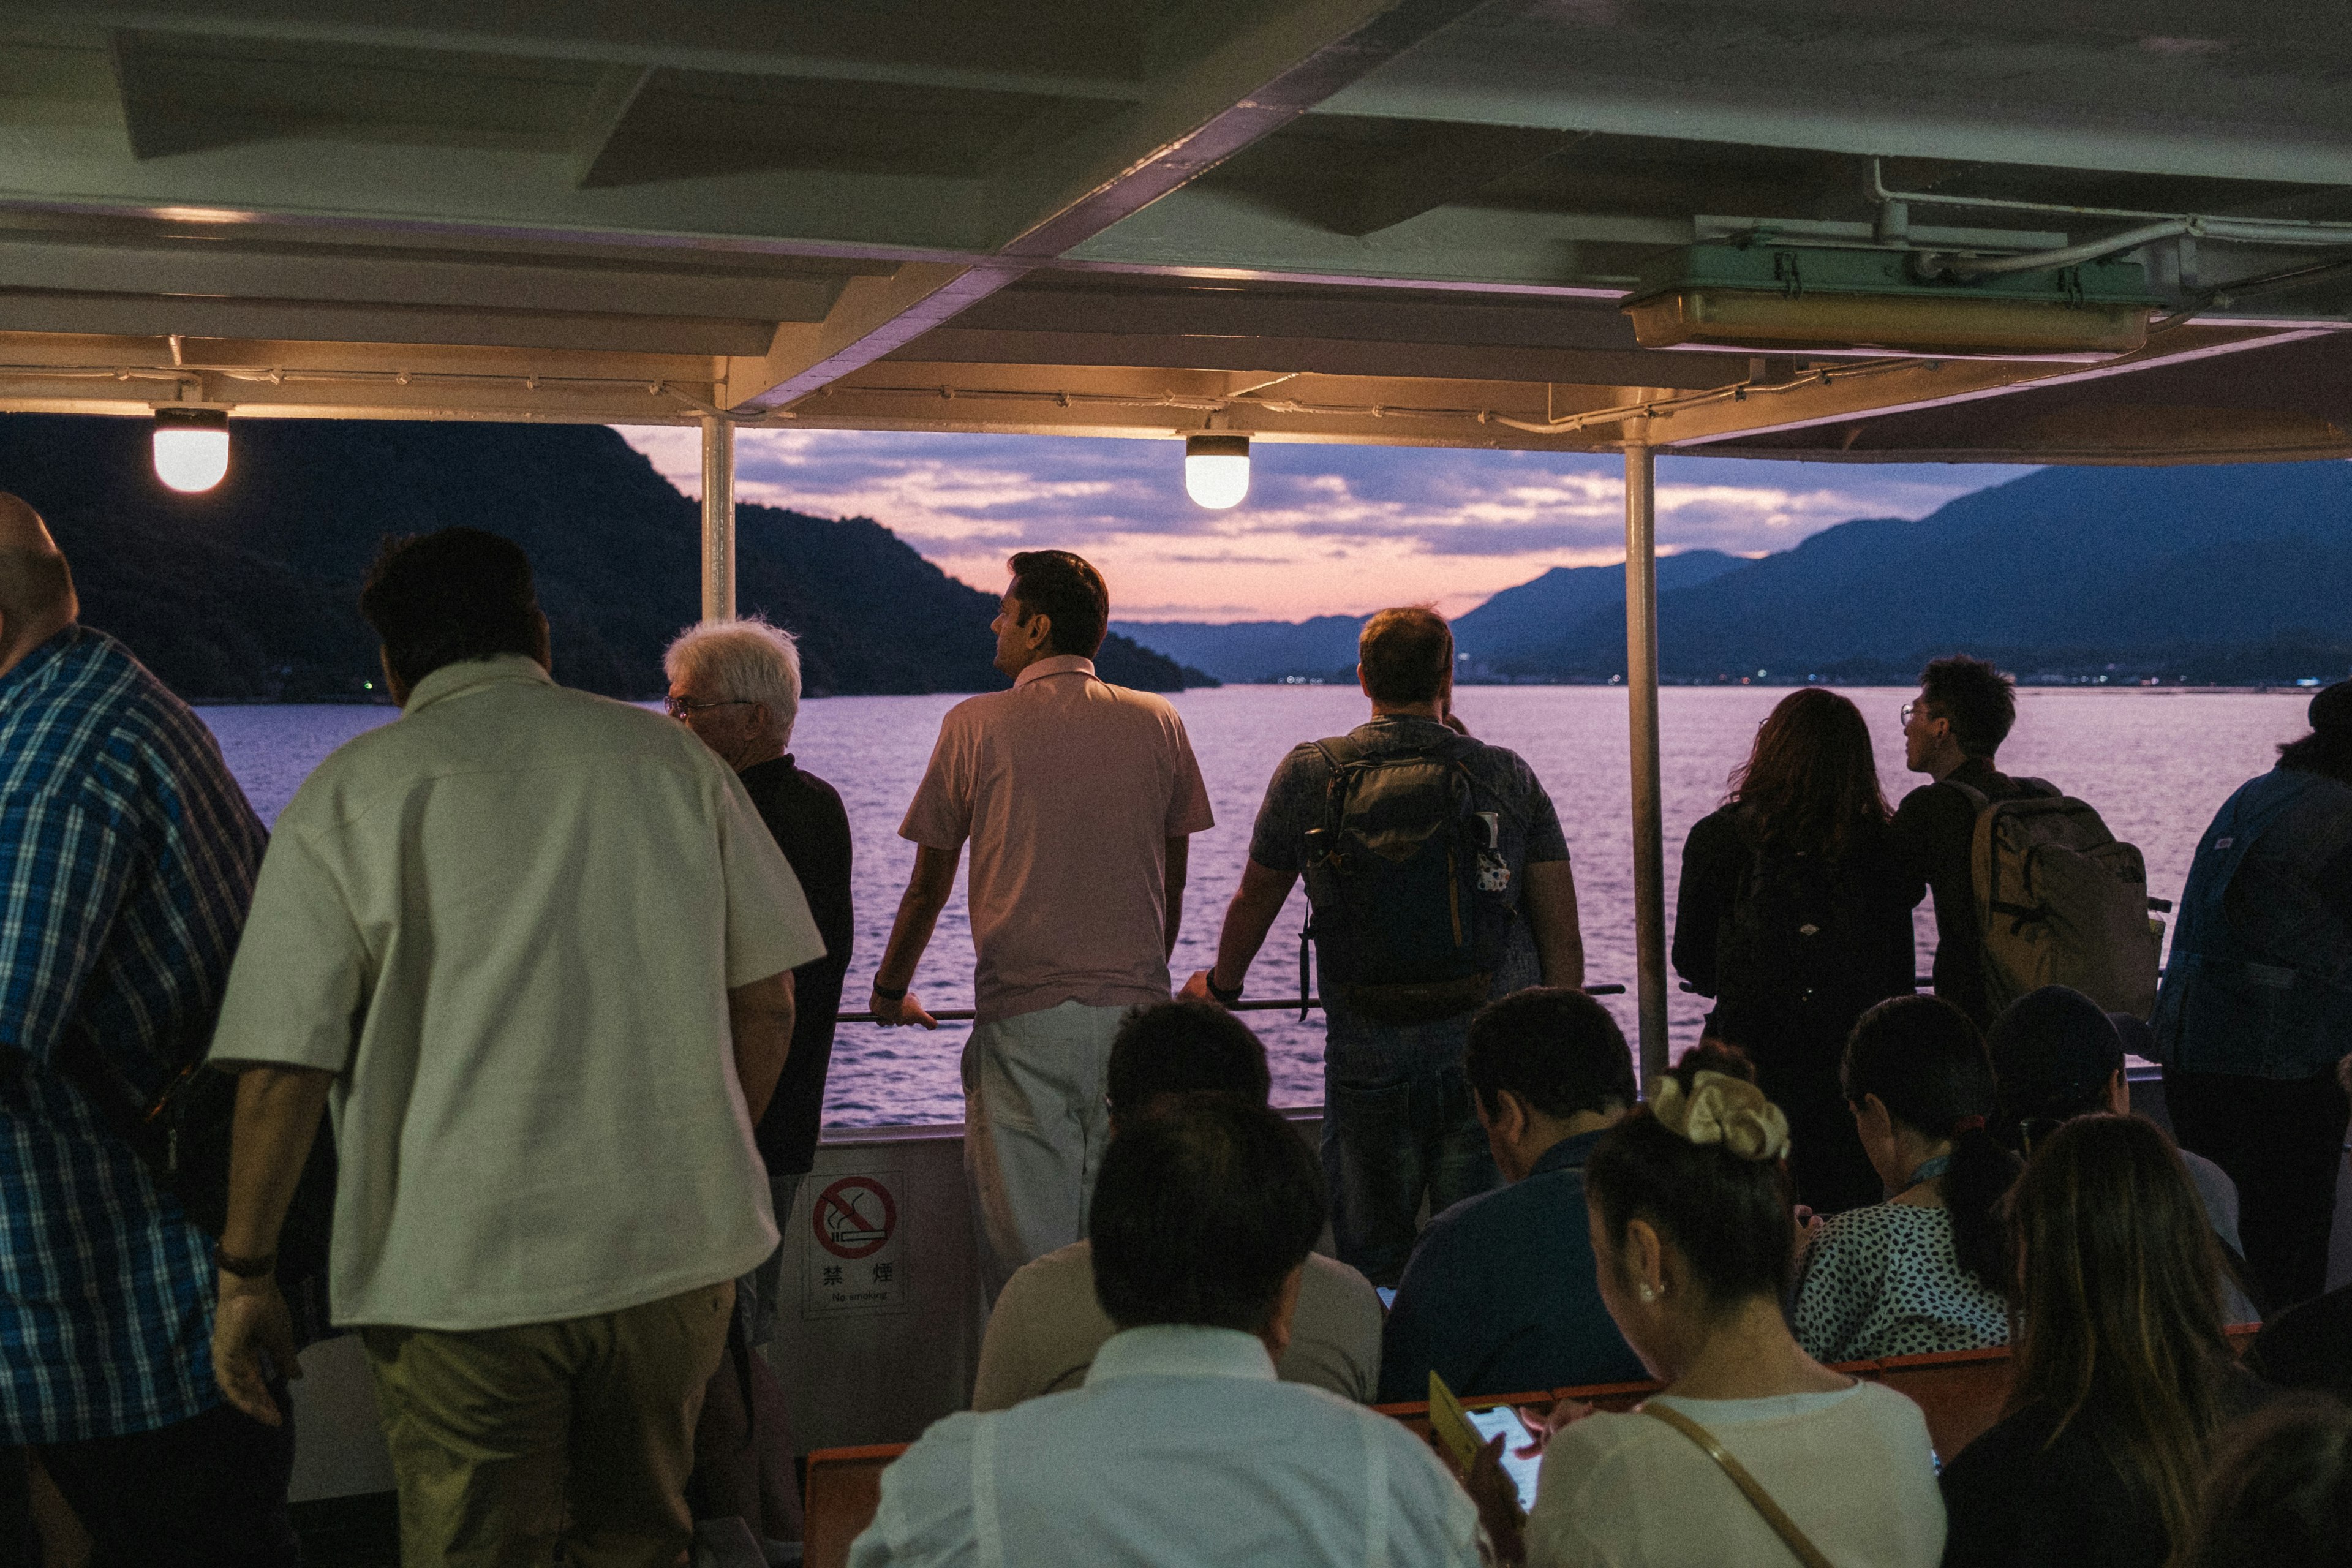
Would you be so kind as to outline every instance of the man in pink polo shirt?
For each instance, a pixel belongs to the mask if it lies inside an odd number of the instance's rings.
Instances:
[[[1100,681],[1091,661],[1108,629],[1108,593],[1097,569],[1072,552],[1042,550],[1011,557],[1012,579],[994,623],[997,668],[1014,679],[1013,689],[972,698],[950,710],[899,834],[918,845],[916,865],[876,978],[871,1006],[882,1023],[937,1026],[908,987],[952,889],[964,842],[972,844],[968,898],[976,957],[976,1025],[962,1058],[967,1105],[966,1161],[982,1239],[982,1276],[991,1300],[1018,1267],[1085,1235],[1088,1197],[1109,1133],[1104,1074],[1116,1029],[1129,1007],[1168,1000],[1191,835],[1213,825],[1207,795],[1180,717],[1166,700]]]

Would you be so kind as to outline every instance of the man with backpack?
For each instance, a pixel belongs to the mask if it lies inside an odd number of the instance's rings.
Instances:
[[[1422,1203],[1434,1214],[1499,1182],[1462,1068],[1469,1019],[1486,1002],[1528,985],[1581,986],[1584,955],[1567,846],[1550,799],[1518,755],[1471,739],[1451,717],[1454,642],[1446,621],[1429,608],[1392,608],[1371,616],[1360,636],[1359,683],[1372,704],[1372,719],[1347,735],[1299,745],[1276,768],[1254,828],[1248,863],[1223,925],[1216,963],[1188,981],[1184,994],[1237,1003],[1248,969],[1296,881],[1306,877],[1328,1034],[1322,1149],[1339,1257],[1381,1287],[1397,1283],[1412,1247]]]
[[[1982,1029],[2011,1001],[2045,984],[2065,984],[2089,995],[2104,1008],[2146,1018],[2154,1005],[2159,935],[2148,921],[2145,866],[2138,849],[2115,839],[2094,808],[2040,779],[2010,777],[1993,761],[2017,717],[2013,680],[1982,660],[1958,654],[1928,662],[1919,697],[1903,708],[1906,766],[1935,781],[1910,792],[1893,816],[1896,853],[1914,885],[1932,892],[1939,938],[1932,972],[1935,994],[1962,1008]]]

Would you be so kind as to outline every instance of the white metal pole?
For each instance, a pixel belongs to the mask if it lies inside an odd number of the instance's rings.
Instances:
[[[1666,1070],[1668,1063],[1666,966],[1656,620],[1654,460],[1643,421],[1628,426],[1633,439],[1624,448],[1627,659],[1637,974],[1639,1060],[1644,1087]]]
[[[711,416],[702,419],[702,619],[707,622],[734,619],[736,611],[735,569],[734,422]]]

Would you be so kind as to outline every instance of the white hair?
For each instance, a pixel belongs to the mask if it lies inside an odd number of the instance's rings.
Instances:
[[[794,636],[757,616],[739,619],[701,623],[681,632],[665,649],[664,671],[674,683],[688,674],[702,678],[720,699],[764,703],[780,742],[789,744],[802,694],[801,663]]]

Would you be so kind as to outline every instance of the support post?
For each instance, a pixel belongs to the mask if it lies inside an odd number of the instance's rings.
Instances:
[[[1654,452],[1646,443],[1646,420],[1629,426],[1630,443],[1624,447],[1627,670],[1631,751],[1632,816],[1636,942],[1639,1066],[1644,1089],[1668,1068],[1666,963],[1660,748],[1654,519]]]
[[[736,612],[735,569],[734,422],[711,416],[702,419],[702,619],[707,622],[734,619]]]

